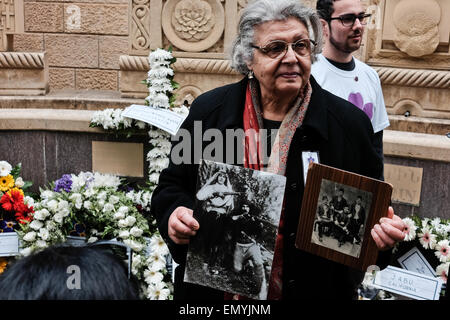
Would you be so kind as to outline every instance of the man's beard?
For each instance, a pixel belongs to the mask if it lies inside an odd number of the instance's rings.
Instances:
[[[351,36],[353,36],[357,35],[361,37],[361,39],[357,44],[353,45],[349,45],[347,41],[343,43],[340,43],[334,39],[333,34],[330,27],[330,36],[329,40],[332,45],[337,49],[342,52],[347,53],[351,53],[359,49],[361,45],[362,41],[362,32],[356,32]]]

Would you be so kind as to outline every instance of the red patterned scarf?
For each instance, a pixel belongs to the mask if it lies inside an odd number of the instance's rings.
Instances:
[[[301,126],[311,97],[312,89],[309,81],[304,89],[303,94],[298,97],[293,107],[289,110],[281,124],[274,142],[266,171],[281,175],[285,175],[288,155],[290,145],[297,128]],[[259,89],[257,81],[253,79],[249,81],[246,92],[246,97],[243,118],[245,136],[244,167],[264,171],[261,137],[259,130],[263,128],[263,123],[262,114],[260,106]],[[274,256],[272,266],[271,277],[269,283],[268,300],[279,300],[282,296],[283,238],[284,208],[284,202],[283,204],[275,246]]]

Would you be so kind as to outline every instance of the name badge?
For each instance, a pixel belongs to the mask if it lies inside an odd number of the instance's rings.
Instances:
[[[401,257],[397,259],[402,268],[417,273],[426,275],[431,277],[435,277],[435,272],[424,256],[422,254],[417,247],[414,247],[405,254],[401,256]]]
[[[18,235],[14,232],[8,232],[4,233],[0,233],[0,257],[3,256],[14,256],[19,255],[19,240]]]
[[[171,134],[171,135],[175,135],[185,119],[185,117],[172,111],[166,109],[162,109],[149,106],[139,105],[133,104],[125,109],[122,113],[122,116],[142,121],[157,127]]]
[[[389,266],[381,271],[377,272],[373,281],[373,286],[377,288],[395,293],[407,297],[418,300],[438,300],[440,295],[442,283],[441,278],[432,277],[398,268],[391,266]]]
[[[307,173],[309,168],[309,164],[312,162],[316,163],[320,163],[319,161],[319,157],[318,152],[310,151],[303,151],[302,154],[303,169],[304,179],[304,183],[306,184]]]

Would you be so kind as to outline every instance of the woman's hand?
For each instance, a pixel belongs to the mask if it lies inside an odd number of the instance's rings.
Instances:
[[[391,248],[395,246],[397,242],[403,241],[405,235],[404,233],[405,225],[402,219],[394,214],[394,211],[392,207],[388,207],[388,217],[380,219],[379,223],[374,226],[371,231],[372,238],[373,238],[379,250],[386,250]]]
[[[190,240],[190,237],[195,235],[200,226],[197,220],[193,218],[193,210],[189,209],[185,207],[177,207],[172,213],[169,218],[168,223],[168,234],[171,239],[177,244],[188,244]]]

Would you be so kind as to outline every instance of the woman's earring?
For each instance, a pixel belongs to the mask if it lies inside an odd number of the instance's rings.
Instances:
[[[248,79],[253,79],[254,77],[253,71],[250,70],[247,76],[248,76]]]

